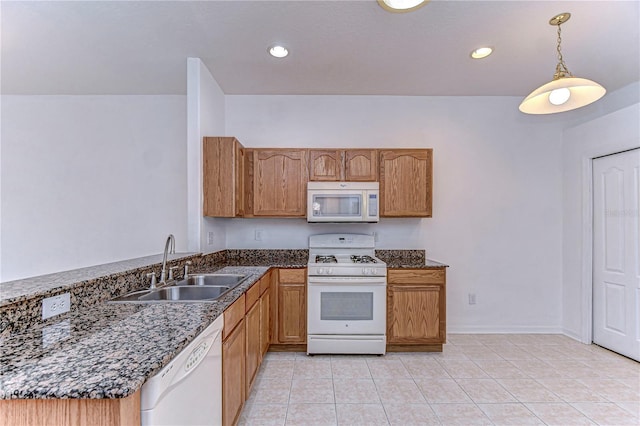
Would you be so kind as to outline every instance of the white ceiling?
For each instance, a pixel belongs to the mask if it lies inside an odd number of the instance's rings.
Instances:
[[[508,95],[523,96],[552,78],[556,61],[556,28],[547,23],[553,15],[564,12],[573,13],[570,21],[563,25],[563,54],[569,70],[576,76],[594,79],[611,91],[640,80],[639,1],[433,1],[414,13],[392,14],[379,7],[375,0],[339,1],[300,0],[296,1],[115,1],[1,1],[1,89],[3,94],[186,94],[186,57],[200,57],[226,94],[465,95]],[[267,47],[276,41],[285,44],[292,53],[284,60],[268,56]],[[483,60],[470,60],[469,51],[481,45],[493,45],[495,54]]]

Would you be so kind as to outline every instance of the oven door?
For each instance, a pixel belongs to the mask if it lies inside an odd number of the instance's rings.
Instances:
[[[308,315],[307,320],[308,334],[313,335],[384,335],[386,330],[386,277],[308,277]]]

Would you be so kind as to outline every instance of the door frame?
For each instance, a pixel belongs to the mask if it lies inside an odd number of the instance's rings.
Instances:
[[[582,163],[582,237],[582,272],[581,277],[582,285],[581,322],[582,324],[580,338],[581,343],[591,344],[593,340],[593,200],[594,196],[593,191],[593,161],[598,158],[622,153],[640,148],[640,146],[630,146],[632,147],[614,149],[610,147],[602,147],[592,150],[588,153],[583,154]]]

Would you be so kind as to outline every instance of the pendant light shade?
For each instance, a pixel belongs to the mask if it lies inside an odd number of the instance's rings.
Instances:
[[[521,112],[529,114],[547,114],[563,112],[583,107],[596,101],[605,95],[606,91],[601,85],[591,80],[575,77],[568,70],[562,56],[561,49],[561,24],[569,20],[571,13],[563,13],[552,18],[548,23],[558,27],[557,51],[558,57],[558,64],[552,81],[541,86],[526,97],[518,107]]]
[[[547,83],[535,90],[525,98],[519,107],[521,112],[529,114],[546,114],[563,112],[579,108],[595,102],[605,94],[606,90],[599,84],[591,80],[575,77],[564,77]]]

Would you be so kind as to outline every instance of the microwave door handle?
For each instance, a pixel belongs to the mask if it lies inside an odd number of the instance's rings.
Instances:
[[[370,191],[364,191],[364,197],[366,200],[365,204],[364,202],[364,207],[365,209],[363,213],[363,220],[368,221],[370,221],[371,217],[369,213],[369,203]]]
[[[362,198],[361,209],[362,207],[361,216],[362,220],[367,220],[368,218],[368,191],[363,191],[362,194]]]

